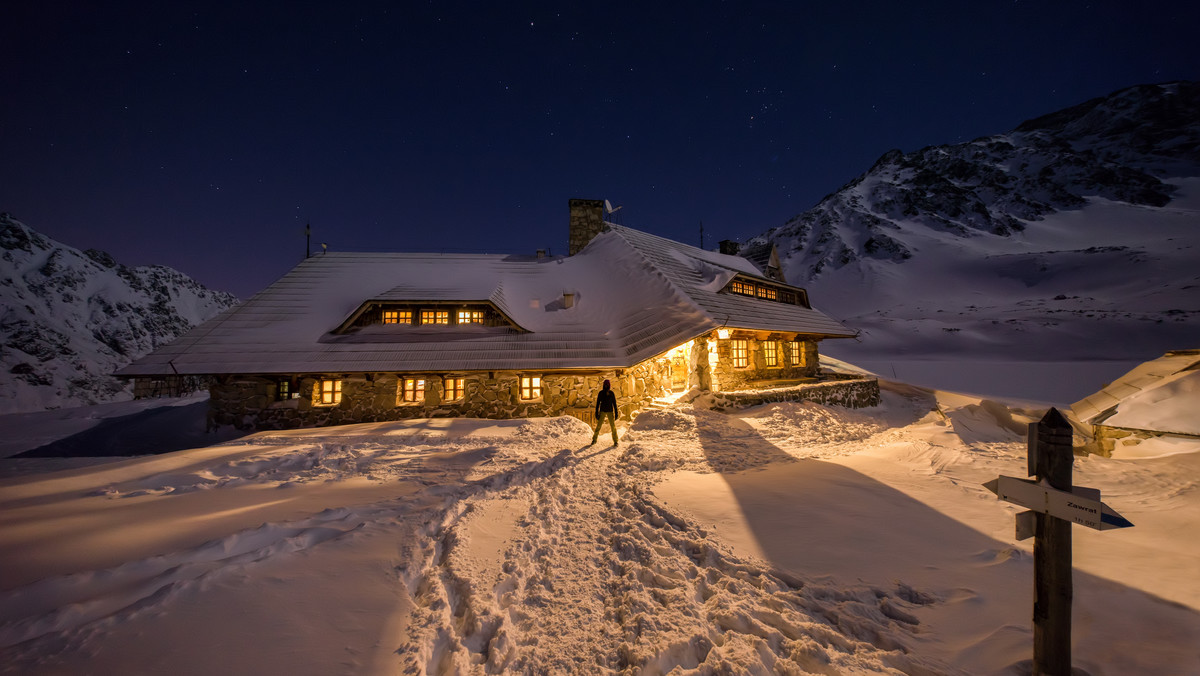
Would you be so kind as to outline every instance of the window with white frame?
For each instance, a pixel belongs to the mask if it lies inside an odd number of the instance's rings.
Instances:
[[[479,310],[459,310],[457,314],[457,324],[482,324],[484,320],[484,313]]]

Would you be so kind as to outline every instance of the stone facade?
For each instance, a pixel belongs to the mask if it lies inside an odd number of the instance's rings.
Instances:
[[[770,386],[772,381],[816,379],[820,373],[816,340],[798,340],[801,358],[799,364],[794,364],[788,343],[792,342],[792,335],[777,333],[764,335],[734,330],[728,339],[719,339],[714,332],[707,337],[710,343],[715,343],[716,359],[711,361],[712,381],[708,389],[715,391],[731,391]],[[745,340],[747,345],[747,367],[734,366],[733,353],[734,345],[736,340]],[[772,367],[767,366],[764,345],[768,341],[776,344],[778,366]]]
[[[1107,457],[1111,457],[1117,445],[1128,446],[1138,445],[1143,440],[1164,436],[1177,436],[1166,433],[1153,431],[1094,425],[1093,430],[1094,434],[1091,442],[1084,445],[1083,449],[1087,452]]]
[[[279,397],[280,376],[226,376],[213,379],[210,388],[209,427],[232,425],[239,429],[284,429],[417,418],[466,417],[495,419],[571,415],[594,425],[593,405],[605,379],[611,380],[623,418],[627,419],[657,398],[682,389],[712,392],[714,408],[743,407],[772,401],[807,400],[851,407],[875,406],[879,397],[877,380],[863,379],[820,382],[815,340],[798,340],[800,361],[797,365],[788,346],[795,335],[737,332],[722,340],[715,331],[627,369],[614,370],[449,372],[441,373],[302,374],[287,379],[291,397]],[[404,377],[424,379],[423,399],[418,402],[399,402],[401,383]],[[340,402],[330,405],[320,403],[321,381],[340,382]],[[539,376],[541,396],[522,399],[521,376]],[[747,366],[732,367],[733,340],[747,340]],[[463,378],[463,397],[447,402],[444,383],[446,378]],[[767,367],[763,344],[776,342],[780,367]]]
[[[780,388],[735,392],[726,391],[710,393],[703,403],[714,410],[722,411],[738,409],[774,402],[791,401],[810,401],[815,403],[853,408],[865,408],[880,405],[880,391],[877,379],[849,377],[844,379],[829,380]]]
[[[450,417],[470,417],[496,419],[572,415],[592,424],[595,400],[605,378],[611,381],[622,416],[627,418],[654,399],[671,392],[671,362],[665,357],[658,357],[620,371],[581,371],[546,373],[508,371],[405,375],[425,380],[424,400],[416,403],[397,402],[401,373],[304,375],[296,378],[295,398],[276,400],[278,378],[262,376],[239,376],[216,379],[210,389],[209,427],[231,425],[239,429],[283,429],[417,418]],[[337,405],[320,405],[317,393],[321,380],[341,380],[341,398]],[[464,378],[464,397],[455,401],[444,401],[443,376]],[[541,379],[541,396],[526,400],[521,398],[520,377],[537,374]]]

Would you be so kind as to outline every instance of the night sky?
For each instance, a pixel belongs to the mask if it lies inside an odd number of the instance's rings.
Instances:
[[[1055,2],[838,3],[588,3],[586,7],[530,3],[159,3],[7,2],[0,17],[0,209],[70,246],[108,250],[125,264],[168,264],[213,287],[247,298],[288,270],[305,255],[304,224],[312,222],[314,250],[410,251],[532,254],[538,247],[565,254],[568,197],[610,199],[627,225],[696,245],[702,221],[706,244],[752,236],[805,210],[862,172],[887,150],[959,142],[1013,128],[1024,120],[1135,84],[1200,78],[1200,2]]]

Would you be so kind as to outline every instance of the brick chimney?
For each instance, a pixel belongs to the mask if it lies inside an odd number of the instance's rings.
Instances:
[[[568,255],[574,255],[584,248],[592,239],[604,230],[604,200],[569,199],[569,228]]]
[[[729,255],[739,255],[740,244],[733,240],[723,240],[719,242],[719,253]]]

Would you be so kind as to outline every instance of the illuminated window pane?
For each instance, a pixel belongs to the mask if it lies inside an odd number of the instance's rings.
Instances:
[[[291,399],[291,384],[289,380],[279,380],[277,382],[276,399],[280,401]]]
[[[418,403],[424,401],[425,380],[421,379],[409,378],[402,378],[400,386],[400,401],[403,403]]]
[[[444,378],[444,398],[448,401],[455,401],[463,398],[464,394],[464,378]]]
[[[796,341],[789,342],[790,362],[792,366],[803,366],[802,362],[803,358],[800,343]]]
[[[321,380],[318,384],[318,400],[321,405],[335,405],[340,403],[342,390],[342,380]]]
[[[541,381],[540,376],[522,376],[520,382],[520,395],[521,399],[526,400],[536,399],[541,397]]]
[[[771,288],[765,287],[757,287],[757,297],[770,300],[777,300],[777,294],[776,290]]]
[[[730,290],[734,293],[753,296],[755,293],[755,289],[754,285],[734,280],[731,285]]]
[[[412,324],[412,310],[382,310],[382,320],[384,324]]]
[[[778,367],[779,365],[777,342],[773,341],[767,341],[763,343],[764,360],[767,367]]]
[[[422,310],[420,315],[421,325],[430,324],[449,324],[449,311],[437,310]]]
[[[748,366],[748,340],[735,340],[730,341],[731,359],[733,367],[738,368],[744,368]]]
[[[483,323],[483,311],[465,310],[460,310],[458,313],[458,324],[479,324]]]

